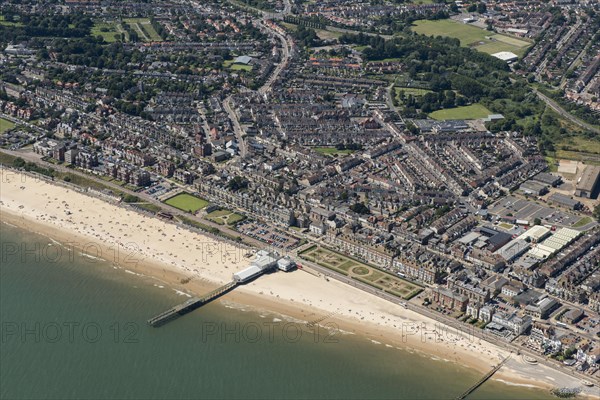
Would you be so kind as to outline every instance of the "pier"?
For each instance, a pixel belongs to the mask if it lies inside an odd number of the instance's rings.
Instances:
[[[455,399],[460,400],[464,399],[478,388],[495,374],[509,359],[511,355],[509,355],[479,380],[479,381],[469,388],[459,396]]]
[[[153,327],[157,327],[161,326],[206,304],[232,290],[239,283],[234,280],[216,289],[202,297],[194,297],[189,299],[183,303],[173,307],[170,309],[148,320],[148,324]]]

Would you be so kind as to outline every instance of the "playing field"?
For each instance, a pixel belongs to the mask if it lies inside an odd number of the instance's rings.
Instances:
[[[429,117],[438,120],[457,120],[462,119],[466,120],[484,118],[493,113],[486,108],[482,105],[478,104],[474,104],[472,105],[439,110],[431,113],[430,112]]]
[[[526,41],[488,31],[469,24],[464,24],[456,21],[445,19],[447,20],[423,20],[415,21],[412,28],[415,32],[429,36],[445,36],[459,39],[462,47],[470,47],[485,53],[492,54],[503,51],[509,51],[521,56],[530,44]]]
[[[423,290],[422,287],[402,279],[396,276],[380,270],[331,250],[316,246],[313,246],[302,252],[300,256],[305,259],[311,261],[374,287],[399,297],[406,299],[410,299]]]
[[[155,42],[162,41],[162,39],[156,31],[148,18],[128,18],[123,20],[138,34],[140,39],[145,42]]]
[[[12,129],[16,126],[15,125],[13,122],[0,118],[0,134]]]
[[[220,209],[222,210],[217,210],[207,214],[206,219],[207,219],[221,225],[233,225],[245,219],[243,215],[238,214],[226,209]]]
[[[201,209],[205,208],[209,203],[205,200],[187,193],[181,193],[164,201],[164,203],[179,209],[183,211],[188,212],[194,213]]]

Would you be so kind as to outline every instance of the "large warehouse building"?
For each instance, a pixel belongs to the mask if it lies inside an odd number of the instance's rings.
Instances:
[[[597,188],[600,176],[600,166],[587,166],[584,171],[582,176],[577,183],[575,195],[579,197],[590,198],[594,195],[594,192]]]

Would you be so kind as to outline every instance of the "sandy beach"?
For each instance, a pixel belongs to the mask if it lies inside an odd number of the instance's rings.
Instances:
[[[143,215],[123,206],[109,203],[73,190],[9,170],[0,170],[0,217],[1,221],[44,234],[71,248],[113,263],[133,273],[155,278],[175,289],[189,294],[200,295],[210,289],[230,281],[233,273],[246,267],[253,258],[248,251],[186,229],[178,225]],[[458,363],[485,372],[510,353],[490,343],[453,332],[436,341],[422,334],[421,328],[435,335],[436,322],[428,318],[350,286],[299,270],[288,273],[279,272],[267,275],[237,288],[219,300],[227,304],[248,306],[259,311],[270,311],[305,321],[312,321],[331,315],[322,322],[335,322],[342,330],[362,335],[369,340],[384,345],[413,349],[439,359]],[[493,378],[511,384],[528,385],[546,388],[581,386],[581,381],[548,367],[528,365],[516,354]],[[592,396],[595,389],[585,389]],[[55,253],[44,256],[56,257]]]

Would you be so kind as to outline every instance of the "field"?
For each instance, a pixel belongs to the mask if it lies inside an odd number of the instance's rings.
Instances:
[[[451,108],[449,109],[444,109],[433,112],[428,116],[432,118],[438,120],[454,120],[463,119],[467,120],[472,119],[486,118],[489,114],[494,114],[482,105],[478,104],[474,104],[468,106]]]
[[[221,225],[233,225],[245,219],[243,215],[238,214],[226,209],[220,209],[222,210],[217,210],[207,214],[206,219],[207,219]]]
[[[340,150],[339,150],[334,147],[314,147],[313,150],[323,155],[332,155],[330,156],[339,155],[345,155],[352,154],[355,150],[348,149]]]
[[[568,137],[558,141],[554,145],[556,150],[553,156],[558,159],[565,159],[583,161],[590,164],[599,165],[600,163],[600,140],[589,139],[579,136],[574,137]]]
[[[502,51],[509,51],[521,56],[530,44],[529,42],[504,35],[496,34],[492,32],[470,25],[451,20],[420,20],[414,22],[413,31],[429,36],[445,36],[459,39],[462,47],[470,47],[482,52],[493,54]]]
[[[248,65],[237,63],[235,63],[235,60],[231,59],[233,60],[226,60],[222,63],[224,68],[228,68],[235,71],[250,71],[254,68],[250,65]]]
[[[125,32],[123,30],[119,30],[118,25],[115,23],[95,22],[91,30],[91,35],[95,37],[98,36],[102,36],[105,42],[110,43],[116,42],[120,36],[121,32]]]
[[[164,201],[164,203],[179,209],[186,212],[196,213],[199,210],[204,208],[208,205],[208,201],[194,196],[190,194],[186,193],[181,193]]]
[[[300,256],[305,259],[311,261],[362,282],[371,286],[377,288],[404,299],[410,299],[423,290],[417,285],[353,259],[336,252],[317,246],[313,246],[303,251]]]
[[[128,18],[124,19],[124,23],[128,24],[132,29],[138,33],[140,39],[145,42],[158,42],[163,40],[153,27],[149,19],[147,18]]]
[[[0,134],[12,129],[16,126],[15,125],[13,122],[0,118]]]
[[[252,71],[253,67],[251,65],[239,64],[234,64],[230,66],[230,69],[234,71],[248,71],[246,72]]]

